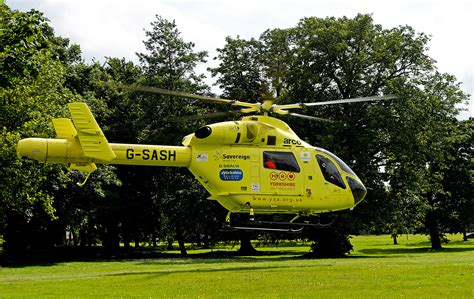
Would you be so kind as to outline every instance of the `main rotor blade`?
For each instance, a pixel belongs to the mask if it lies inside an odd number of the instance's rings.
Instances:
[[[382,100],[395,99],[399,97],[395,95],[386,95],[384,96],[380,96],[364,97],[347,99],[328,101],[317,102],[307,103],[300,103],[280,105],[276,105],[273,109],[277,114],[278,111],[291,109],[301,109],[305,107],[316,106],[328,105],[341,104],[359,102],[377,101]],[[282,113],[285,114],[287,113]]]
[[[195,99],[203,101],[212,103],[227,104],[233,104],[238,101],[233,100],[218,98],[209,97],[205,96],[187,93],[176,91],[158,88],[156,87],[136,85],[134,85],[130,88],[136,91],[140,91],[144,92],[155,93],[165,95],[177,96],[185,98]]]
[[[395,95],[385,95],[383,96],[362,97],[356,98],[347,99],[328,101],[319,102],[307,103],[301,103],[302,106],[307,106],[305,107],[314,106],[329,105],[338,104],[351,103],[358,102],[362,102],[377,101],[382,100],[395,99],[399,97]]]
[[[135,85],[131,87],[133,90],[138,91],[168,95],[175,96],[192,99],[195,99],[210,103],[225,104],[249,108],[252,108],[252,112],[259,110],[260,104],[258,103],[250,103],[234,100],[218,98],[211,97],[193,94],[182,92],[164,89],[148,86]]]
[[[334,123],[335,121],[328,119],[322,118],[306,115],[296,113],[292,113],[290,112],[286,115],[289,115],[293,116],[310,120],[325,122],[327,122]]]
[[[218,112],[211,113],[200,115],[176,116],[162,119],[167,122],[185,122],[204,119],[209,119],[213,118],[226,117],[238,115],[242,113],[240,110],[234,110],[236,111]]]

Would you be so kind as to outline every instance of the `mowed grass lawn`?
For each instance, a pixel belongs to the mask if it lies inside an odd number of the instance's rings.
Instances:
[[[236,257],[225,252],[237,249],[220,249],[212,254],[202,250],[190,251],[190,258],[172,257],[168,258],[89,262],[65,262],[39,266],[9,266],[0,269],[0,298],[21,297],[35,298],[48,297],[112,297],[116,298],[139,297],[267,298],[283,297],[310,298],[474,298],[474,240],[463,242],[460,235],[448,236],[452,241],[441,251],[431,251],[427,236],[400,236],[398,245],[393,245],[390,236],[360,236],[350,239],[355,249],[346,259],[310,259],[302,257],[309,250],[309,246],[277,247],[260,247],[258,251],[266,251],[268,255],[253,257]]]

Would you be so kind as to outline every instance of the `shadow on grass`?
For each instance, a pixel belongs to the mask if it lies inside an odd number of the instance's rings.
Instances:
[[[274,266],[268,266],[268,264],[261,266],[254,264],[270,260],[266,260],[262,259],[260,260],[253,260],[253,266],[237,266],[233,264],[228,264],[220,268],[205,269],[201,268],[197,269],[173,269],[150,271],[127,272],[119,273],[107,274],[104,276],[123,276],[146,275],[166,275],[180,273],[210,273],[225,272],[248,271],[254,271],[274,269],[299,268],[310,268],[315,266],[313,265],[297,265],[297,266],[290,264]],[[335,265],[329,263],[327,264],[318,264],[318,267],[330,267]],[[281,261],[281,259],[272,259],[269,261]],[[232,260],[235,261],[241,262],[241,260]]]
[[[32,266],[53,266],[59,263],[68,262],[115,262],[135,260],[139,263],[146,264],[170,264],[179,259],[179,264],[209,263],[209,264],[225,262],[244,262],[255,263],[273,261],[282,261],[306,259],[329,259],[314,257],[309,252],[296,251],[285,248],[278,250],[267,251],[263,248],[252,255],[241,255],[235,250],[214,250],[206,252],[194,253],[190,249],[188,255],[184,257],[178,253],[172,252],[165,252],[148,248],[142,248],[130,250],[121,249],[114,252],[105,251],[102,247],[62,247],[44,251],[33,252],[26,255],[14,257],[4,255],[0,255],[0,267],[17,268]],[[355,254],[350,254],[341,258],[354,259],[374,259],[392,257],[399,255],[445,253],[474,252],[474,246],[467,246],[460,242],[450,242],[448,246],[440,250],[433,250],[423,242],[423,246],[416,247],[404,245],[397,247],[391,246],[388,248],[366,248],[355,251]]]
[[[271,266],[265,265],[267,266],[242,266],[232,267],[234,266],[220,268],[206,269],[180,269],[166,270],[146,271],[128,272],[108,274],[104,276],[108,276],[112,277],[123,276],[149,275],[157,276],[168,275],[172,274],[181,273],[185,273],[189,274],[194,273],[211,273],[226,272],[249,271],[256,271],[261,270],[278,269],[287,268],[290,266]],[[302,268],[299,265],[298,268]]]
[[[474,247],[453,247],[443,248],[438,250],[434,250],[429,247],[414,247],[416,248],[410,246],[409,248],[405,247],[395,248],[378,248],[364,249],[358,250],[358,252],[369,255],[383,255],[386,257],[387,255],[408,254],[413,254],[434,253],[448,253],[465,252],[474,251]]]
[[[169,260],[180,259],[180,263],[196,263],[204,261],[207,263],[218,263],[224,260],[233,260],[241,262],[247,262],[266,261],[270,260],[277,261],[300,258],[306,253],[299,251],[293,251],[284,249],[277,251],[274,250],[270,251],[260,250],[252,255],[241,255],[237,251],[217,250],[201,253],[194,253],[191,249],[188,255],[183,256],[179,253],[167,252],[144,248],[129,250],[121,249],[113,252],[109,252],[100,247],[88,247],[84,248],[72,247],[65,247],[61,248],[54,248],[50,250],[31,252],[27,254],[19,256],[12,256],[0,255],[0,267],[18,268],[32,266],[53,266],[59,263],[68,262],[104,262],[111,261],[115,262],[135,260],[141,260],[143,264],[158,263],[169,263]]]

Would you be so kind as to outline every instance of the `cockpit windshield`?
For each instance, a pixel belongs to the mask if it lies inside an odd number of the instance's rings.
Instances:
[[[324,149],[316,147],[316,150],[324,153],[328,155],[337,162],[337,163],[342,170],[356,177],[358,177],[357,176],[349,166],[343,161],[338,157],[332,153]]]

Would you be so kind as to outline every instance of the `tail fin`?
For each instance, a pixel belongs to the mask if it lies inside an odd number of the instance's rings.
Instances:
[[[63,118],[53,119],[53,123],[58,139],[62,139],[79,140],[84,156],[97,159],[108,161],[115,159],[116,156],[102,131],[97,123],[88,106],[84,103],[70,103],[68,105],[72,119]],[[70,170],[78,170],[86,173],[86,177],[83,183],[78,183],[79,187],[85,184],[91,173],[97,169],[95,163],[81,163],[79,164],[70,164]]]
[[[70,103],[68,105],[73,122],[83,151],[85,156],[97,159],[108,161],[115,159],[116,156],[109,144],[105,136],[97,123],[88,106],[84,103]]]

